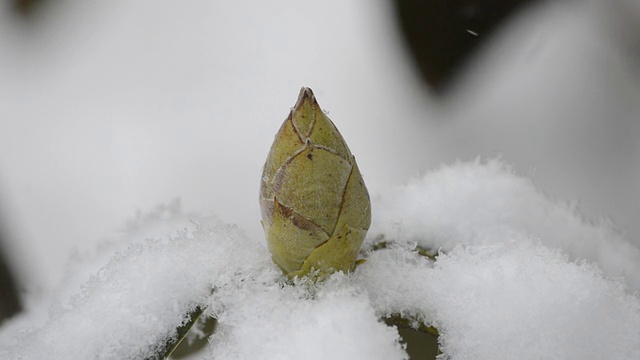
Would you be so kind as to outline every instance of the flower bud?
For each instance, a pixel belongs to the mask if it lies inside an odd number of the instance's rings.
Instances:
[[[294,107],[276,135],[263,169],[260,190],[260,203],[264,229],[273,261],[290,277],[307,275],[312,269],[318,270],[320,276],[336,271],[351,271],[355,266],[359,250],[370,224],[371,216],[370,198],[354,158],[336,127],[319,106],[311,89],[302,88]]]

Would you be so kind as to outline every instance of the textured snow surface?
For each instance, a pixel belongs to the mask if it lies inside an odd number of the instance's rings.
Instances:
[[[457,246],[449,253],[440,255],[433,268],[423,266],[415,256],[402,249],[383,250],[373,255],[356,276],[369,292],[373,306],[382,313],[401,313],[437,327],[440,332],[440,344],[445,355],[452,359],[634,359],[640,357],[640,303],[636,295],[627,294],[621,278],[607,277],[593,265],[570,263],[565,255],[523,238],[502,237],[503,242],[490,245]]]
[[[407,359],[396,328],[385,325],[380,318],[395,314],[438,328],[443,359],[640,359],[640,297],[627,285],[640,277],[633,261],[638,251],[608,225],[583,221],[576,209],[541,194],[530,180],[516,176],[499,159],[455,164],[444,167],[378,198],[369,246],[383,235],[389,247],[361,254],[367,261],[349,275],[338,273],[318,285],[304,279],[288,284],[270,258],[261,239],[249,239],[238,229],[205,216],[185,216],[175,203],[132,221],[121,239],[107,243],[93,255],[76,256],[62,290],[58,291],[0,329],[0,359],[143,359],[154,355],[196,306],[206,306],[205,315],[217,317],[219,325],[199,359]],[[414,251],[415,244],[443,249],[434,262]],[[80,281],[83,272],[89,280]]]
[[[596,222],[585,219],[579,214],[578,204],[571,204],[557,200],[540,192],[531,179],[514,175],[509,166],[498,159],[480,160],[472,162],[461,162],[438,169],[376,198],[373,205],[374,218],[369,235],[381,234],[402,241],[415,241],[424,247],[448,251],[458,244],[476,244],[502,242],[504,237],[495,235],[502,232],[513,232],[525,234],[538,240],[547,247],[562,249],[572,260],[581,259],[599,263],[603,270],[611,274],[624,274],[633,289],[640,289],[640,250],[613,227],[607,219],[600,219]]]
[[[11,345],[0,350],[1,359],[141,359],[151,356],[173,335],[176,328],[186,320],[188,313],[207,301],[213,287],[219,282],[237,282],[239,275],[245,273],[249,267],[268,264],[268,253],[256,242],[251,242],[231,226],[210,222],[193,231],[185,229],[177,232],[170,238],[138,241],[117,252],[71,297],[54,300],[46,321],[39,327],[23,329],[3,329],[3,342]],[[10,335],[18,335],[15,339],[7,340]],[[15,319],[21,324],[25,323],[25,319]],[[79,271],[82,266],[75,266]]]
[[[213,337],[210,348],[211,358],[224,359],[405,359],[406,355],[400,344],[396,328],[389,327],[379,321],[366,293],[339,276],[340,280],[331,286],[312,286],[308,284],[286,285],[264,282],[265,278],[245,284],[239,288],[225,289],[218,295],[212,297],[211,310],[219,319],[219,330]]]

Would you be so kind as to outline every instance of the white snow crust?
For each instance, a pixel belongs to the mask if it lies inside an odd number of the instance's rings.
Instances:
[[[270,260],[262,239],[249,238],[239,229],[206,216],[184,215],[176,204],[159,208],[149,216],[138,216],[119,240],[107,243],[94,254],[75,257],[60,291],[0,328],[0,359],[145,359],[153,356],[197,306],[206,307],[205,316],[217,317],[219,325],[199,359],[408,359],[397,330],[380,319],[393,315],[438,328],[443,359],[640,359],[640,298],[635,290],[640,278],[636,260],[638,251],[608,223],[585,221],[575,208],[541,193],[530,179],[517,176],[499,159],[454,164],[441,168],[375,199],[375,213],[368,246],[385,237],[387,248],[361,253],[366,261],[351,274],[337,273],[319,284],[302,278],[290,284]],[[416,253],[415,245],[442,249],[435,261]],[[79,282],[81,272],[89,278]]]
[[[584,218],[579,212],[579,204],[563,202],[543,193],[537,189],[532,179],[515,175],[509,166],[499,159],[477,159],[472,162],[462,162],[442,167],[374,199],[373,209],[374,215],[370,235],[380,234],[401,241],[416,242],[423,247],[448,251],[458,244],[477,244],[502,242],[504,237],[495,235],[504,231],[525,234],[538,240],[547,247],[559,249],[569,255],[571,260],[583,259],[598,263],[603,270],[614,275],[624,274],[633,289],[640,290],[640,250],[605,218],[594,221]]]

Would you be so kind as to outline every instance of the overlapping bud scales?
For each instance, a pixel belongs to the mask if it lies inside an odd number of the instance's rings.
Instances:
[[[273,260],[289,276],[303,276],[313,268],[325,274],[334,271],[349,271],[354,268],[358,252],[370,224],[371,214],[369,195],[354,158],[339,131],[319,106],[311,89],[302,87],[296,104],[276,135],[265,164],[261,180],[260,199],[264,230]]]

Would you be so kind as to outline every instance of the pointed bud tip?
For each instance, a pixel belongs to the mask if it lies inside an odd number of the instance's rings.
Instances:
[[[303,105],[305,101],[309,100],[312,104],[316,104],[317,102],[314,95],[313,91],[310,88],[306,87],[302,87],[295,105],[294,104],[294,109],[298,109]]]

